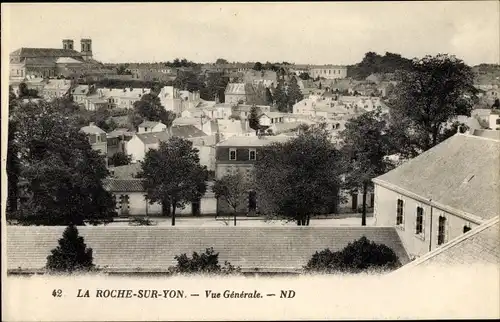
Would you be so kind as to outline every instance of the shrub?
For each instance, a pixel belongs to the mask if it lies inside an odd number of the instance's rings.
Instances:
[[[399,259],[393,250],[385,245],[371,242],[363,235],[360,239],[348,244],[343,250],[336,252],[332,252],[329,248],[315,253],[309,261],[305,268],[306,270],[311,271],[330,273],[335,272],[358,273],[370,270],[383,270],[394,269],[400,266]]]
[[[184,274],[217,274],[226,275],[239,273],[240,269],[239,267],[235,267],[227,261],[224,262],[224,266],[219,265],[218,259],[219,253],[215,253],[214,248],[207,248],[204,253],[199,254],[195,251],[190,259],[185,253],[174,257],[177,261],[177,265],[169,269],[171,273]]]
[[[46,267],[49,271],[58,272],[71,273],[77,271],[89,271],[94,269],[92,249],[87,247],[82,236],[81,238],[75,225],[70,225],[65,230],[62,237],[59,241],[59,246],[51,251],[52,254],[47,257],[47,262]]]

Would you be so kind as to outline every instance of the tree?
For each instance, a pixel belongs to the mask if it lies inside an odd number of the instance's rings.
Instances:
[[[249,120],[249,125],[253,130],[258,131],[260,128],[260,122],[258,118],[258,111],[257,106],[253,105],[251,108],[250,113],[248,120]]]
[[[276,103],[277,107],[280,112],[287,112],[288,110],[288,97],[286,91],[285,85],[283,80],[279,80],[273,96]]]
[[[128,65],[119,65],[116,69],[118,75],[130,75],[132,74],[130,70],[126,69],[128,68]]]
[[[59,246],[51,251],[51,254],[47,258],[46,268],[50,271],[64,273],[72,273],[76,271],[89,271],[94,269],[92,249],[87,247],[84,241],[83,237],[79,236],[79,233],[77,229],[74,225],[70,225],[64,230],[62,238],[59,241]]]
[[[212,189],[215,195],[218,200],[222,199],[232,208],[234,216],[234,224],[236,227],[236,215],[237,211],[241,205],[245,202],[245,198],[248,194],[251,185],[243,175],[239,172],[235,175],[226,175],[220,179],[215,181],[214,185]]]
[[[315,253],[309,261],[305,268],[306,270],[310,271],[330,273],[339,272],[354,273],[358,273],[369,270],[376,269],[394,269],[400,266],[399,258],[392,249],[383,244],[378,244],[372,241],[371,242],[364,236],[359,239],[349,244],[342,250],[337,252],[332,252],[329,248]]]
[[[390,166],[385,157],[390,154],[390,140],[386,133],[387,127],[387,123],[383,118],[381,112],[377,111],[368,112],[351,119],[346,123],[345,128],[340,134],[343,145],[342,149],[345,165],[345,187],[350,190],[357,190],[362,189],[363,197],[362,226],[366,226],[366,197],[368,188],[372,186],[371,180],[376,177],[388,171]]]
[[[131,156],[126,154],[122,152],[118,152],[114,154],[113,155],[109,160],[109,164],[115,166],[121,166],[130,164],[131,160]]]
[[[214,248],[207,248],[204,253],[199,254],[195,251],[190,259],[185,253],[174,257],[177,262],[176,266],[168,268],[170,272],[176,274],[222,274],[226,275],[239,273],[240,268],[236,268],[227,261],[226,260],[223,267],[220,265],[218,259],[219,253],[215,253]]]
[[[64,116],[55,110],[52,105],[45,103],[38,104],[28,104],[14,114],[13,119],[17,124],[15,133],[13,133],[16,144],[18,160],[20,161],[19,181],[23,183],[22,188],[22,201],[18,205],[18,213],[8,215],[13,216],[25,225],[84,225],[86,221],[92,224],[107,223],[116,215],[114,202],[110,193],[103,189],[102,182],[109,174],[106,168],[105,157],[91,148],[87,135],[83,133],[73,119]]]
[[[254,65],[253,70],[260,71],[263,69],[262,63],[258,62],[257,61]]]
[[[323,213],[338,202],[340,182],[340,155],[331,142],[329,135],[324,127],[310,129],[284,143],[274,143],[267,145],[257,157],[255,165],[255,172],[257,196],[259,203],[259,209],[268,216],[297,221],[297,225],[308,225],[311,215]]]
[[[410,70],[401,72],[401,83],[394,89],[394,97],[389,103],[391,110],[391,117],[396,127],[404,122],[405,126],[401,131],[395,131],[398,135],[409,136],[405,141],[412,141],[416,145],[410,148],[417,154],[427,150],[439,143],[440,134],[444,125],[451,119],[459,115],[470,115],[472,104],[476,91],[473,85],[473,70],[462,61],[453,56],[441,55],[427,56],[422,59],[414,61]]]
[[[208,174],[206,168],[201,166],[199,162],[198,150],[192,147],[193,145],[191,141],[176,137],[172,137],[166,142],[161,142],[158,149],[153,149],[148,151],[142,165],[142,170],[139,176],[145,179],[145,188],[147,193],[147,197],[150,202],[161,202],[163,209],[163,214],[167,216],[172,206],[172,226],[175,226],[175,213],[177,208],[183,208],[187,203],[200,199],[204,194],[206,190],[206,182]]]
[[[296,78],[292,77],[289,84],[287,92],[288,100],[288,108],[287,112],[293,112],[293,108],[294,104],[295,104],[303,99],[303,95],[301,91]]]
[[[226,59],[220,58],[218,58],[215,63],[215,64],[219,65],[223,64],[227,64],[229,63]]]
[[[21,82],[19,85],[19,98],[38,98],[38,91],[34,89],[29,89],[26,83],[25,82]]]
[[[308,80],[312,78],[310,76],[309,73],[305,72],[307,73],[300,73],[299,77],[303,80]]]
[[[175,116],[173,112],[165,110],[165,109],[161,104],[159,97],[151,94],[146,94],[141,97],[141,100],[134,102],[134,110],[140,117],[142,119],[141,122],[144,120],[153,121],[157,121],[161,122],[167,126],[167,127],[171,127]],[[135,123],[140,119],[134,116],[132,120]]]
[[[496,98],[498,99],[495,99],[493,106],[492,104],[492,109],[500,109],[500,99]]]
[[[271,91],[269,87],[266,87],[265,92],[265,105],[272,105],[273,103],[273,96]]]

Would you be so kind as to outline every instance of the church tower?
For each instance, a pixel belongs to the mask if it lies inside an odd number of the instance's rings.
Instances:
[[[84,59],[87,60],[92,59],[92,40],[90,39],[81,39],[81,52]]]
[[[74,48],[74,41],[71,39],[63,39],[63,49],[68,50],[73,50]]]

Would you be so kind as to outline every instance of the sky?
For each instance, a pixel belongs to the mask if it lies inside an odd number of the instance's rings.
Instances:
[[[231,61],[248,62],[284,61],[302,64],[352,64],[360,62],[366,52],[373,51],[381,54],[392,52],[410,58],[446,53],[455,55],[470,65],[485,63],[500,63],[500,1],[386,2],[229,3],[78,3],[2,4],[2,31],[6,33],[9,52],[21,47],[62,48],[62,39],[69,38],[75,40],[75,49],[80,50],[80,38],[91,38],[94,58],[105,63],[170,61],[177,57],[203,63],[214,62],[218,57]]]

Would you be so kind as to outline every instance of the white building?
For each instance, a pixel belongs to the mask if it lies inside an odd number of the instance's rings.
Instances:
[[[131,109],[134,107],[134,103],[140,100],[145,94],[150,94],[151,90],[146,88],[126,88],[122,89],[114,88],[102,88],[97,90],[97,94],[100,99],[105,99],[108,101],[109,107],[114,108],[127,109]]]
[[[316,78],[318,77],[327,79],[331,79],[346,78],[347,76],[347,67],[345,66],[333,65],[323,65],[321,66],[314,66],[310,67],[310,73],[309,73],[312,78]]]
[[[145,121],[139,125],[138,128],[138,132],[139,134],[143,133],[160,132],[167,131],[167,126],[164,124],[160,122],[156,121]]]
[[[497,168],[500,163],[500,140],[463,134],[457,134],[384,175],[373,179],[375,191],[374,212],[377,226],[395,226],[409,254],[417,257],[435,249],[452,239],[500,214],[500,173]]]

